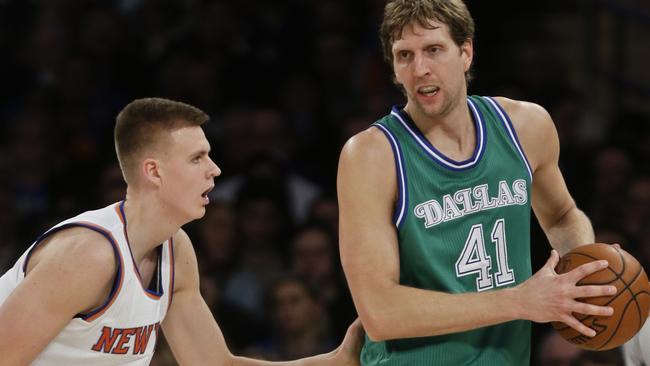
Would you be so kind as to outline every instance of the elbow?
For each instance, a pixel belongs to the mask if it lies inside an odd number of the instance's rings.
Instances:
[[[371,333],[367,331],[366,334],[371,341],[374,342],[381,342],[390,340],[392,338],[380,332],[375,332]]]
[[[369,339],[374,342],[379,342],[397,338],[394,334],[395,327],[391,326],[389,320],[384,311],[366,308],[364,309],[359,309],[359,316],[363,325],[364,330]]]
[[[401,298],[395,292],[396,284],[392,282],[379,284],[371,280],[364,281],[364,286],[352,287],[352,293],[357,311],[367,337],[374,342],[380,342],[399,338],[403,338],[404,334],[400,334],[404,327],[403,318],[400,314],[405,311],[404,304],[392,299]],[[355,288],[359,290],[355,292]]]

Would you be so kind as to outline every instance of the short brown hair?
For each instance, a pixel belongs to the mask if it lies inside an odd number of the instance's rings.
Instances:
[[[414,22],[425,28],[432,29],[430,22],[434,20],[447,25],[452,39],[460,47],[465,41],[473,39],[475,27],[473,19],[466,6],[462,0],[391,0],[385,6],[383,19],[380,29],[380,36],[384,57],[391,67],[393,62],[392,47],[395,40],[401,38],[405,27]],[[467,74],[468,80],[471,75]]]
[[[144,98],[134,100],[124,107],[117,117],[114,134],[115,147],[119,163],[125,179],[128,184],[130,174],[139,154],[156,143],[160,132],[165,131],[169,132],[179,128],[202,125],[209,120],[209,116],[201,110],[188,104],[163,98]]]

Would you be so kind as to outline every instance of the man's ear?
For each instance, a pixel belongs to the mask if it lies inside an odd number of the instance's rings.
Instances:
[[[462,58],[463,56],[464,62],[464,71],[467,72],[470,68],[472,64],[473,58],[473,40],[471,39],[467,39],[460,47]]]
[[[146,158],[142,164],[142,170],[145,181],[156,186],[160,186],[162,182],[160,171],[160,165],[157,159],[151,158]]]

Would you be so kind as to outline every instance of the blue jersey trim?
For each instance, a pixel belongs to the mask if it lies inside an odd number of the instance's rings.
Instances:
[[[532,183],[533,176],[531,167],[518,138],[516,131],[509,117],[505,111],[493,98],[489,97],[484,97],[494,109],[502,122],[522,159],[527,170]]]
[[[469,169],[475,166],[481,159],[484,153],[487,140],[486,126],[480,110],[476,107],[472,101],[468,98],[467,100],[476,129],[476,145],[472,157],[463,161],[456,161],[446,156],[434,147],[418,128],[407,113],[402,109],[395,106],[392,108],[391,115],[395,116],[416,142],[436,163],[448,169],[455,171],[460,171]]]
[[[124,233],[127,244],[129,251],[133,264],[134,271],[137,276],[139,280],[140,286],[145,292],[153,296],[148,297],[154,300],[160,300],[164,293],[164,289],[160,288],[160,291],[153,291],[147,288],[142,282],[142,278],[137,264],[133,255],[127,231],[127,221],[126,216],[124,211],[124,207],[125,201],[122,201],[119,207],[122,218],[124,225]],[[158,273],[157,276],[159,276],[162,269],[160,265],[157,269]],[[159,257],[162,256],[162,251],[159,251]]]
[[[175,273],[175,269],[174,246],[174,242],[173,237],[169,239],[168,243],[169,249],[168,247],[169,253],[168,251],[169,263],[170,279],[168,295],[169,298],[168,303],[168,310],[170,307],[172,302],[174,291]]]
[[[29,260],[34,251],[41,242],[50,236],[60,231],[74,227],[83,227],[94,231],[102,235],[108,240],[112,247],[116,258],[118,262],[117,269],[117,273],[110,292],[107,298],[101,306],[87,313],[74,315],[74,318],[80,318],[85,320],[106,308],[114,297],[121,281],[122,277],[122,259],[117,244],[113,239],[110,233],[104,229],[82,223],[69,223],[54,228],[46,232],[38,237],[27,255],[23,268],[23,275],[25,276]]]
[[[404,169],[404,162],[400,146],[398,141],[388,129],[380,124],[376,123],[372,126],[378,127],[386,136],[391,146],[394,157],[398,181],[398,198],[396,203],[395,212],[393,216],[393,221],[397,228],[399,229],[404,221],[404,218],[408,201],[408,192],[406,188],[406,175]]]

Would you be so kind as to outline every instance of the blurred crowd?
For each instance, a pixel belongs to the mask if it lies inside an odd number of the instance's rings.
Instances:
[[[269,359],[292,359],[333,349],[356,314],[339,264],[337,236],[336,166],[340,149],[345,140],[388,112],[391,105],[403,103],[403,98],[382,58],[377,33],[384,0],[251,0],[229,1],[187,0],[30,0],[0,0],[0,213],[0,272],[4,272],[43,230],[67,217],[124,199],[124,185],[114,154],[112,129],[116,113],[134,97],[159,96],[188,102],[206,111],[213,120],[204,128],[213,148],[212,157],[222,170],[205,217],[186,226],[199,257],[202,291],[234,352]],[[511,0],[498,5],[477,1],[466,1],[477,22],[475,77],[468,91],[472,94],[499,95],[541,103],[553,116],[562,142],[561,165],[571,192],[593,221],[599,242],[618,242],[650,268],[650,117],[646,110],[620,104],[605,114],[593,102],[595,92],[576,80],[599,76],[586,73],[573,75],[582,60],[565,61],[547,22],[577,14],[581,1],[559,1],[522,6]],[[533,239],[534,267],[539,268],[550,251],[542,232],[535,225]],[[545,354],[546,336],[542,327],[535,335],[534,353]],[[163,342],[153,364],[173,365]]]

